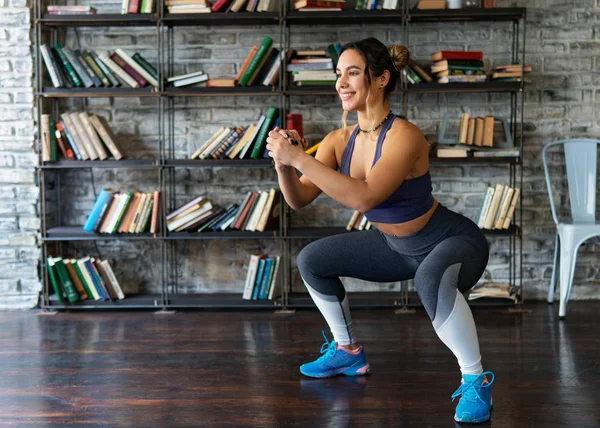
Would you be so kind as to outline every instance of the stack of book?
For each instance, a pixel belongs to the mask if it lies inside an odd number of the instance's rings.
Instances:
[[[167,8],[168,13],[173,14],[207,13],[211,13],[211,7],[209,3],[205,0],[165,0],[165,4]]]
[[[212,12],[238,12],[244,10],[248,12],[275,12],[279,11],[279,0],[216,0],[211,8]]]
[[[211,157],[214,159],[232,159],[237,158],[241,159],[248,158],[255,159],[264,158],[268,158],[266,147],[266,140],[269,131],[275,127],[280,125],[280,117],[276,117],[277,109],[270,106],[265,114],[261,114],[256,124],[252,124],[249,126],[221,127],[191,155],[191,159],[205,159]]]
[[[469,291],[468,300],[474,300],[482,298],[486,298],[507,299],[516,302],[517,298],[516,293],[512,292],[509,284],[499,283],[478,283]]]
[[[42,158],[44,162],[53,162],[58,160],[58,148],[65,159],[72,160],[106,160],[111,154],[117,161],[123,157],[121,152],[117,146],[106,122],[102,117],[84,112],[74,112],[72,113],[62,113],[60,121],[56,122],[53,117],[47,114],[42,114],[40,127],[42,146]]]
[[[525,73],[532,72],[532,66],[523,66],[519,64],[512,64],[510,65],[503,65],[495,67],[493,72],[491,75],[491,80],[498,81],[521,81]]]
[[[512,188],[506,185],[498,184],[494,187],[488,187],[484,196],[476,224],[482,229],[495,230],[508,229],[512,221],[519,198],[520,194],[520,188]]]
[[[159,190],[151,193],[135,192],[120,193],[111,189],[102,189],[96,199],[93,207],[83,227],[84,231],[91,232],[112,234],[119,233],[142,233],[148,230],[156,236],[159,208]]]
[[[121,14],[126,14],[149,13],[152,13],[154,6],[154,0],[122,0]]]
[[[356,210],[355,210],[352,215],[347,225],[346,226],[346,230],[350,231],[354,229],[355,230],[367,230],[374,228],[368,220],[364,214]]]
[[[343,9],[346,1],[340,0],[294,0],[293,7],[295,10],[307,12],[314,11],[339,11]]]
[[[484,70],[483,53],[479,51],[439,51],[431,55],[432,62],[431,69],[431,73],[437,79],[438,83],[454,83],[456,82],[465,83],[486,82],[486,75]]]
[[[257,231],[262,232],[268,229],[275,229],[278,224],[279,210],[278,191],[273,188],[268,191],[250,191],[240,203],[231,204],[227,207],[221,207],[206,196],[201,195],[172,212],[166,216],[167,228],[169,232],[191,232],[236,230]]]
[[[294,56],[287,65],[287,71],[291,73],[291,81],[298,86],[331,85],[335,85],[337,78],[334,68],[334,60],[331,55],[329,48],[328,50],[296,51]],[[336,45],[331,45],[334,49],[335,55],[339,57],[339,51],[337,51]]]
[[[108,260],[98,260],[91,257],[86,257],[78,259],[64,259],[60,257],[47,257],[47,264],[48,276],[57,299],[64,304],[68,302],[72,303],[82,300],[111,300],[124,299],[125,296]]]
[[[159,86],[157,70],[138,52],[131,57],[121,49],[117,49],[109,55],[105,52],[98,55],[94,51],[82,50],[72,50],[57,43],[52,47],[47,44],[40,45],[40,50],[46,69],[55,88],[100,87],[116,87],[122,85],[134,88],[147,86],[149,84],[155,87]]]
[[[235,80],[239,86],[260,86],[258,85],[269,86],[276,85],[279,77],[279,72],[283,58],[290,56],[291,50],[289,50],[287,55],[283,52],[273,46],[271,37],[265,36],[260,45],[254,45],[251,49],[236,75]]]
[[[246,300],[262,300],[267,299],[272,300],[280,295],[279,287],[277,287],[277,277],[279,270],[280,256],[270,257],[266,254],[259,254],[257,255],[252,255],[251,254],[244,288],[242,298]]]
[[[167,82],[171,84],[174,87],[179,87],[188,86],[192,85],[205,86],[205,82],[209,79],[207,74],[203,71],[199,71],[180,75],[172,76],[167,79]]]
[[[50,15],[93,15],[97,13],[97,11],[94,7],[83,5],[48,5],[47,10]]]

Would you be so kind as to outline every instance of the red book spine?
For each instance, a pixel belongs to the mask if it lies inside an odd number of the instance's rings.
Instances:
[[[56,123],[56,136],[58,144],[65,158],[70,159],[75,159],[74,153],[67,143],[65,145],[65,141],[62,137],[62,133],[63,129],[61,124],[60,123]]]
[[[303,122],[302,115],[300,114],[287,114],[286,117],[286,128],[284,129],[292,129],[296,130],[299,134],[302,139],[303,137]]]
[[[230,0],[219,0],[213,4],[211,8],[212,12],[217,12],[226,5],[226,3]]]
[[[337,8],[344,8],[345,2],[334,1],[330,0],[302,0],[296,3],[301,4],[307,3],[301,7],[314,7]]]
[[[247,203],[244,207],[242,213],[238,219],[234,226],[235,229],[240,229],[243,224],[245,217],[247,216],[251,206],[258,193],[254,190],[250,198]]]
[[[128,13],[133,14],[134,14],[138,13],[139,1],[140,0],[130,0],[129,5]]]
[[[130,66],[117,54],[113,53],[110,57],[114,62],[122,68],[133,78],[138,82],[141,87],[147,86],[147,81],[141,76]]]

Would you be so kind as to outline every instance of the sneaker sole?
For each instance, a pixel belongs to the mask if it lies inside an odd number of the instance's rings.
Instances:
[[[370,373],[370,365],[366,364],[358,369],[352,366],[348,367],[338,368],[327,372],[321,373],[307,373],[301,370],[300,370],[303,375],[314,378],[327,378],[332,377],[343,374],[349,376],[362,376]]]
[[[462,419],[457,418],[457,416],[455,413],[454,419],[456,422],[465,423],[482,423],[486,422],[490,419],[491,415],[491,411],[493,410],[493,402],[490,408],[490,412],[485,416],[476,419],[472,419],[469,417],[466,418],[461,420]]]

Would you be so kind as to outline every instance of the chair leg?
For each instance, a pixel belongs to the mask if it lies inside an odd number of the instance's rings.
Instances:
[[[569,298],[573,280],[577,254],[578,249],[573,235],[567,232],[560,235],[560,256],[559,279],[560,295],[559,318],[564,319],[566,315],[566,305]]]
[[[559,250],[560,244],[559,235],[557,232],[555,240],[555,248],[553,266],[552,274],[549,287],[547,302],[551,304],[554,302],[554,299],[556,288],[557,271],[559,270]]]

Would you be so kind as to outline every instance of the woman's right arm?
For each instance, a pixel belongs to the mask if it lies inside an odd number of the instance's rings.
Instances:
[[[282,165],[276,165],[276,169],[280,188],[287,203],[295,210],[302,208],[312,202],[322,191],[307,178],[303,176],[299,178],[296,171],[293,167]],[[334,147],[335,137],[339,138],[338,131],[333,131],[323,139],[316,153],[315,158],[323,164],[335,170],[338,167]]]

